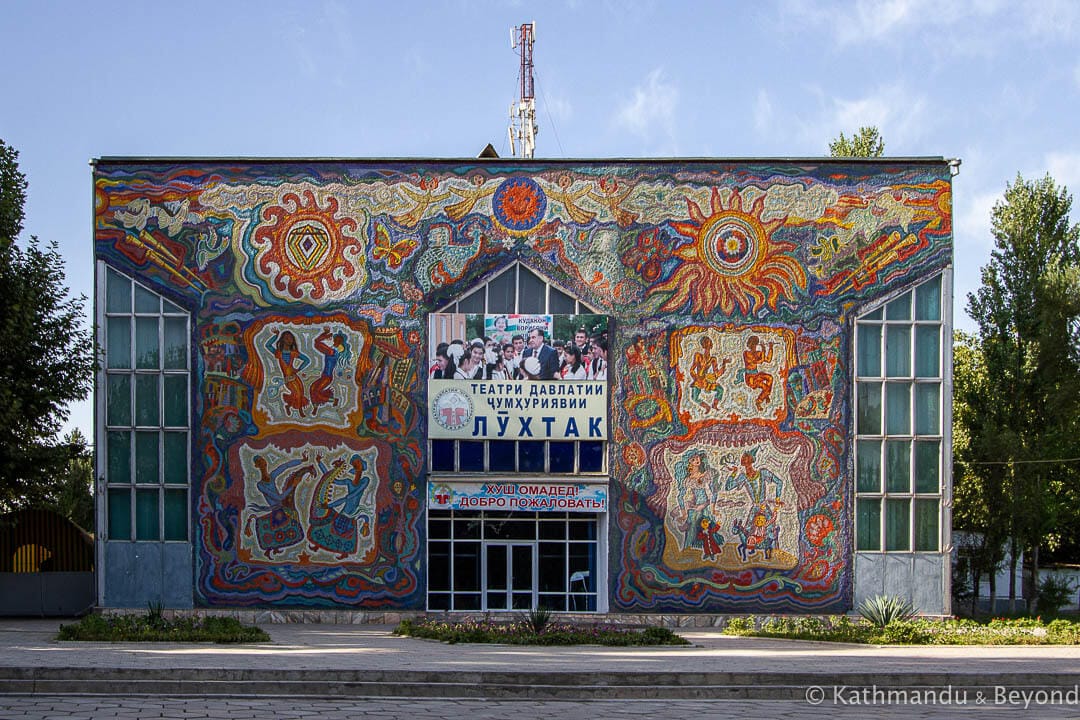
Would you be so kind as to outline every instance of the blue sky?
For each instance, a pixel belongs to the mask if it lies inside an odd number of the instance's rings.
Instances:
[[[943,156],[964,161],[955,183],[955,325],[971,329],[964,307],[990,252],[989,211],[1018,172],[1033,178],[1048,172],[1070,189],[1080,191],[1080,3],[1069,0],[943,0],[699,2],[666,0],[504,2],[455,0],[405,1],[292,0],[155,2],[0,0],[0,137],[20,151],[20,165],[30,184],[24,235],[59,242],[74,293],[92,294],[90,158],[121,155],[192,156],[474,157],[489,141],[506,157],[508,111],[517,94],[517,58],[510,46],[510,26],[536,21],[537,158],[673,156],[796,157],[826,155],[830,139],[868,124],[880,127],[889,156]],[[90,404],[76,406],[69,425],[91,431]]]

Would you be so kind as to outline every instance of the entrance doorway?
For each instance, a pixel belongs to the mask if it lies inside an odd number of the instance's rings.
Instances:
[[[604,587],[601,563],[604,553],[602,515],[593,513],[556,513],[430,510],[428,516],[427,576],[429,610],[473,611],[526,610],[542,606],[555,611],[602,612],[598,589]]]
[[[485,566],[485,610],[527,610],[535,608],[536,592],[536,543],[491,543],[484,544]]]

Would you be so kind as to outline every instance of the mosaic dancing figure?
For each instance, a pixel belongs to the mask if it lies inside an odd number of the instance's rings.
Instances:
[[[361,511],[363,495],[371,480],[366,474],[367,467],[361,454],[353,454],[348,463],[342,458],[335,459],[329,468],[323,463],[321,455],[315,457],[321,474],[310,505],[309,546],[314,551],[325,549],[338,555],[338,559],[343,559],[357,552],[359,535],[366,536],[370,533],[371,517]],[[342,485],[346,490],[345,496],[334,499],[335,488]]]
[[[751,335],[747,341],[747,347],[743,354],[744,367],[743,376],[744,382],[749,388],[759,390],[759,394],[755,401],[755,406],[760,412],[771,397],[773,382],[772,374],[758,370],[760,366],[773,362],[774,344],[770,342],[767,347],[762,344],[756,335]]]
[[[335,406],[339,405],[340,399],[335,396],[332,386],[333,377],[339,364],[343,365],[348,362],[351,354],[346,336],[341,332],[332,334],[327,326],[315,340],[314,344],[316,349],[324,356],[324,361],[321,375],[312,384],[310,388],[310,397],[312,408],[312,416],[316,415],[320,405],[331,403]]]
[[[718,410],[723,396],[723,389],[718,380],[724,373],[732,359],[726,357],[719,364],[716,357],[712,353],[713,343],[711,338],[706,335],[700,338],[699,342],[701,350],[695,353],[689,371],[691,382],[691,396],[696,403],[706,410]],[[702,392],[714,394],[711,404],[702,399]]]
[[[288,329],[279,333],[275,332],[271,337],[266,346],[276,359],[281,373],[281,382],[285,388],[282,394],[283,405],[286,415],[291,415],[293,410],[297,410],[300,417],[305,417],[304,409],[309,403],[300,374],[310,363],[310,358],[299,350],[295,335]]]
[[[304,453],[302,458],[291,460],[270,471],[266,459],[257,455],[253,462],[261,477],[256,486],[266,501],[267,505],[251,505],[250,509],[262,515],[253,516],[257,542],[269,558],[286,548],[304,540],[304,532],[295,502],[295,493],[305,478],[315,474],[315,468],[310,464],[300,467],[309,461],[308,453]],[[290,472],[283,485],[279,489],[278,480],[285,472]],[[247,531],[250,536],[252,519],[249,517]]]

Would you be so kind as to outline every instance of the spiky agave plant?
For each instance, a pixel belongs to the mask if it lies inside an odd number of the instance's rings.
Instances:
[[[916,615],[915,609],[910,601],[899,596],[877,595],[866,600],[858,606],[857,611],[863,618],[877,627],[884,628],[893,622],[909,620]]]

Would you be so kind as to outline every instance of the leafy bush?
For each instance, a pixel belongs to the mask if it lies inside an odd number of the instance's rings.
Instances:
[[[528,621],[505,623],[469,620],[460,622],[442,622],[432,619],[420,620],[404,620],[395,628],[394,633],[399,635],[438,640],[452,644],[459,643],[499,643],[506,644],[560,646],[584,644],[618,646],[689,645],[688,641],[666,628],[652,627],[641,629],[626,626],[599,624],[585,625],[546,622],[542,632],[536,632]]]
[[[909,600],[895,596],[878,595],[864,601],[856,610],[867,621],[879,628],[884,628],[893,622],[909,620],[915,616],[915,610]]]
[[[736,617],[728,620],[723,630],[723,634],[740,636],[753,634],[756,630],[756,626],[753,617]]]
[[[1048,574],[1039,585],[1037,596],[1037,604],[1039,611],[1053,616],[1063,607],[1072,603],[1075,596],[1076,588],[1068,581]]]
[[[881,627],[862,618],[854,620],[846,616],[832,616],[825,618],[792,616],[783,618],[769,618],[762,622],[759,629],[755,629],[755,617],[732,619],[724,630],[725,634],[733,635],[788,638],[807,640],[880,644],[959,645],[1013,645],[1080,644],[1080,622],[1058,619],[1044,626],[1040,618],[998,618],[985,623],[969,619],[941,619],[921,618],[895,619]]]
[[[209,616],[201,619],[193,617],[180,617],[166,620],[161,607],[151,606],[145,616],[127,615],[106,616],[91,614],[74,624],[61,624],[58,639],[64,641],[95,641],[116,642],[149,641],[234,643],[269,642],[270,636],[258,627],[244,625],[232,617]]]

